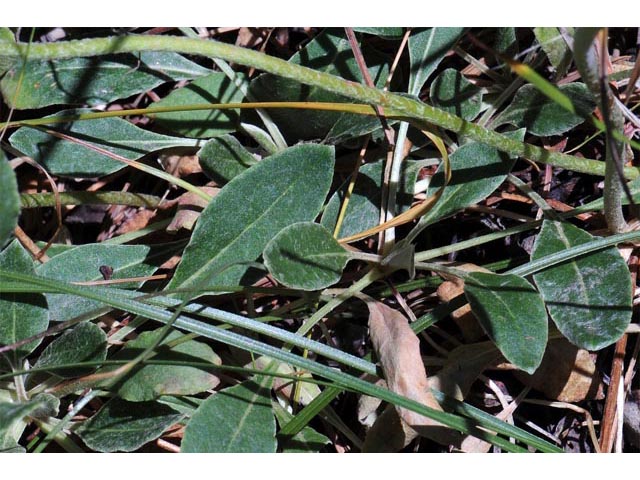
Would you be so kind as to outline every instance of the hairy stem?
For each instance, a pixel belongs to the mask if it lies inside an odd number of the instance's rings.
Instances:
[[[534,161],[584,173],[605,175],[604,162],[580,158],[556,152],[550,152],[538,147],[512,139],[416,100],[348,81],[339,77],[298,65],[251,50],[210,40],[196,39],[180,37],[147,35],[143,36],[127,35],[121,36],[31,45],[29,55],[30,60],[45,60],[102,55],[112,53],[127,53],[145,51],[168,51],[217,58],[256,68],[309,85],[314,86],[366,103],[384,107],[386,114],[402,118],[414,124],[430,123],[494,147],[509,154],[527,158]],[[19,62],[21,53],[26,48],[26,44],[18,44],[5,40],[0,40],[1,57]],[[640,173],[637,168],[627,167],[624,174],[631,179],[636,178]]]

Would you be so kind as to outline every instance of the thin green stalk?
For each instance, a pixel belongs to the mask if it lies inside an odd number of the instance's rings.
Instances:
[[[94,205],[104,204],[113,205],[125,205],[135,207],[157,208],[162,203],[162,199],[156,196],[150,195],[126,192],[97,192],[80,191],[76,192],[59,192],[60,205],[83,205],[87,204]],[[21,204],[21,208],[31,208],[56,207],[56,194],[48,192],[46,193],[28,193],[20,195]]]
[[[619,233],[625,230],[627,225],[622,211],[621,194],[623,190],[623,179],[621,174],[624,163],[625,149],[624,145],[616,141],[612,135],[614,131],[622,131],[624,127],[624,118],[606,81],[605,50],[606,45],[603,40],[600,56],[602,61],[600,69],[594,42],[600,28],[578,28],[575,33],[574,40],[574,59],[583,79],[596,98],[606,126],[606,148],[604,194],[604,212],[609,230],[613,233]]]
[[[510,444],[506,439],[481,430],[467,419],[429,408],[417,402],[352,376],[247,337],[242,336],[230,331],[226,331],[190,318],[181,316],[174,320],[173,315],[162,309],[137,301],[132,298],[137,293],[113,288],[94,287],[90,288],[75,286],[68,283],[0,269],[0,292],[6,285],[10,289],[20,286],[27,288],[38,288],[42,291],[51,291],[83,296],[138,315],[143,315],[165,324],[174,322],[175,327],[245,350],[285,362],[330,380],[342,388],[373,396],[433,419],[456,430],[479,437],[510,451],[522,451],[521,447]],[[558,451],[556,446],[545,444],[543,451]],[[497,424],[492,430],[501,433],[506,429]],[[513,435],[508,435],[518,439],[523,438],[521,434]]]
[[[38,44],[32,44],[30,52],[30,60],[47,60],[102,55],[112,53],[127,53],[145,51],[170,51],[221,59],[252,67],[351,98],[366,104],[372,104],[396,111],[399,115],[406,116],[405,121],[419,124],[430,123],[496,148],[509,154],[571,170],[597,175],[605,175],[603,162],[585,159],[547,150],[515,140],[413,99],[362,85],[322,72],[298,65],[254,51],[215,41],[180,37],[147,35],[143,36],[123,36]],[[0,39],[0,49],[4,57],[13,57],[17,60],[26,46]],[[629,178],[636,178],[640,173],[640,169],[627,167],[624,174]]]
[[[245,78],[240,76],[232,69],[228,63],[220,59],[214,58],[213,61],[218,67],[238,88],[250,102],[255,102],[255,99],[249,90],[249,83]],[[276,124],[275,124],[266,110],[257,108],[256,112],[262,120],[270,135],[272,140],[279,150],[283,150],[287,148],[287,144]],[[186,27],[179,27],[179,30],[191,38],[199,38],[197,33],[190,28]],[[260,139],[253,136],[253,131],[249,129],[246,132],[259,143],[261,143]]]
[[[34,450],[33,453],[41,453],[48,445],[52,441],[59,437],[64,427],[66,427],[71,421],[82,409],[87,404],[101,393],[95,390],[89,392],[83,397],[75,402],[72,409],[52,428],[48,431],[46,436]]]

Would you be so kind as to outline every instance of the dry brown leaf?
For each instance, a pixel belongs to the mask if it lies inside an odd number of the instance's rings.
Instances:
[[[394,392],[423,404],[431,408],[442,411],[442,409],[430,391],[425,368],[420,353],[419,339],[409,326],[407,319],[399,312],[382,303],[363,296],[369,309],[369,324],[371,341],[379,359],[382,370],[389,389]],[[422,435],[446,445],[458,443],[459,435],[455,432],[443,426],[438,422],[406,409],[397,408],[401,420]],[[384,421],[384,414],[376,421],[372,430]]]
[[[115,234],[120,235],[125,234],[130,232],[134,232],[146,227],[149,223],[151,219],[155,216],[156,212],[153,210],[144,209],[140,209],[127,219],[116,229]]]
[[[372,426],[368,431],[362,449],[362,453],[391,453],[398,452],[416,438],[418,434],[414,429],[408,426],[406,422],[402,420],[396,408],[389,404],[377,418]]]
[[[451,313],[451,317],[460,329],[465,341],[470,342],[476,342],[486,334],[475,318],[471,310],[470,306],[467,304]],[[445,281],[439,286],[436,292],[440,301],[447,302],[462,294],[464,289],[464,281],[458,277],[442,273],[440,274]],[[447,266],[454,266],[463,270],[471,272],[488,272],[488,270],[474,264],[468,263],[452,263]]]
[[[172,221],[167,227],[167,232],[174,233],[183,228],[187,230],[191,230],[196,221],[203,209],[207,206],[208,202],[201,197],[191,192],[186,192],[179,197],[177,210]],[[216,187],[205,186],[199,188],[212,197],[216,195],[220,189]]]
[[[159,160],[166,172],[179,178],[185,177],[189,175],[202,172],[202,169],[197,155],[191,155],[177,154],[162,154],[159,156]]]
[[[472,385],[481,373],[487,368],[497,361],[501,357],[500,353],[492,342],[481,342],[479,343],[459,346],[450,352],[442,369],[435,375],[429,378],[429,385],[433,388],[461,401],[466,397]]]
[[[514,371],[514,375],[525,384],[543,393],[548,399],[571,403],[604,398],[602,380],[588,351],[578,348],[562,337],[549,342],[541,364],[533,376],[520,371]]]

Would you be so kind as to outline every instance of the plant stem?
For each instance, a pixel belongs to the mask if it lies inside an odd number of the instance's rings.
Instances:
[[[498,149],[509,154],[527,158],[534,161],[584,173],[603,176],[605,170],[603,162],[575,157],[557,152],[550,152],[538,147],[512,139],[416,100],[399,95],[390,93],[345,80],[339,77],[298,65],[251,50],[210,40],[155,35],[135,36],[131,35],[31,45],[29,56],[30,60],[48,60],[101,55],[113,53],[127,53],[145,51],[170,51],[221,59],[256,68],[309,85],[318,87],[369,104],[377,105],[393,111],[397,115],[414,124],[430,123]],[[18,60],[26,45],[0,39],[0,49],[5,60]],[[627,167],[624,174],[631,179],[636,178],[640,173],[637,168]]]
[[[624,187],[621,172],[624,165],[624,145],[616,141],[613,137],[613,131],[622,131],[624,127],[624,118],[606,81],[604,65],[599,66],[603,70],[599,72],[597,55],[594,40],[598,34],[600,28],[580,28],[575,31],[574,42],[574,56],[577,67],[582,77],[596,98],[606,126],[606,162],[604,188],[604,212],[609,230],[613,233],[619,233],[625,230],[627,225],[622,211],[621,194]],[[602,60],[605,60],[606,46],[603,40],[603,47],[599,53]]]
[[[161,203],[161,198],[156,196],[150,195],[126,192],[95,192],[80,191],[76,192],[63,192],[59,193],[60,205],[106,204],[111,205],[125,205],[135,207],[157,208]],[[56,207],[56,199],[54,193],[20,194],[21,208],[31,208]]]

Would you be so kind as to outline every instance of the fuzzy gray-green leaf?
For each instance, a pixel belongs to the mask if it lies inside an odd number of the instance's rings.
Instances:
[[[64,139],[59,138],[42,131],[27,127],[21,127],[9,139],[12,146],[35,160],[46,168],[51,174],[76,177],[98,177],[115,172],[125,167],[126,165],[86,146]],[[102,118],[89,121],[79,121],[48,126],[48,129],[68,135],[130,160],[136,160],[151,152],[171,147],[182,146],[195,146],[196,142],[192,140],[167,136],[144,130],[121,118]],[[64,111],[54,116],[72,115],[83,111]]]
[[[89,244],[79,246],[61,253],[36,269],[38,275],[52,279],[74,282],[86,282],[104,280],[100,267],[108,267],[112,268],[111,279],[118,279],[138,277],[143,277],[153,274],[158,265],[158,258],[152,255],[150,247],[143,245],[124,245]],[[55,321],[64,321],[87,312],[100,306],[99,302],[76,296],[63,294],[47,294],[51,319]],[[138,281],[128,284],[133,287],[140,286],[143,282]]]
[[[8,345],[40,333],[46,330],[49,324],[49,313],[47,309],[47,302],[44,295],[35,293],[0,293],[0,345]],[[0,268],[21,273],[34,273],[34,266],[31,257],[15,239],[5,250],[0,253]],[[36,340],[11,351],[8,355],[16,368],[19,359],[29,354],[40,344],[41,340]]]
[[[267,245],[264,251],[264,260],[267,267],[277,281],[290,288],[305,290],[320,290],[336,283],[342,275],[343,270],[349,258],[348,252],[337,242],[329,231],[321,225],[310,222],[301,222],[289,226],[280,231]]]
[[[35,368],[54,367],[65,364],[105,360],[107,352],[107,336],[101,328],[91,322],[85,322],[67,331],[53,341],[43,350],[34,366]],[[51,371],[58,377],[69,378],[89,374],[94,368],[82,368],[77,368]]]
[[[202,213],[197,223],[188,246],[168,288],[204,287],[208,285],[227,286],[238,285],[249,268],[245,263],[254,261],[259,257],[267,243],[283,228],[297,222],[313,220],[319,213],[329,188],[333,174],[334,154],[333,148],[319,145],[301,144],[287,149],[262,161],[236,177],[223,187]]]
[[[571,113],[544,95],[532,85],[528,84],[519,89],[510,105],[496,118],[494,126],[508,123],[527,128],[528,132],[538,136],[546,136],[559,135],[584,122],[584,117],[590,115],[595,107],[595,103],[587,87],[582,83],[571,83],[559,86],[559,90],[571,100],[578,114]]]
[[[408,47],[410,58],[410,75],[408,92],[417,96],[429,77],[435,70],[448,51],[454,47],[464,30],[463,28],[453,27],[435,27],[423,29],[413,30],[408,41]]]
[[[402,27],[352,27],[355,32],[365,33],[378,36],[382,38],[391,39],[398,39],[403,36],[404,30]]]
[[[335,143],[369,133],[380,128],[380,122],[378,118],[347,113],[327,111],[274,109],[268,113],[290,143],[302,140],[323,139],[328,142]],[[327,29],[317,36],[302,49],[290,58],[289,63],[309,67],[317,71],[334,74],[351,81],[362,82],[362,75],[353,55],[350,45],[342,29]],[[270,74],[263,74],[251,81],[250,93],[258,101],[352,102],[347,98],[317,87],[311,87],[292,80]],[[382,88],[388,76],[388,60],[377,52],[364,48],[363,53],[371,78],[377,87]],[[242,111],[245,117],[252,114]]]
[[[15,173],[7,161],[3,151],[0,154],[0,248],[2,248],[10,237],[17,224],[20,211],[20,200]]]
[[[429,91],[430,98],[433,105],[443,110],[468,120],[472,120],[480,113],[482,106],[483,93],[481,89],[469,81],[455,69],[449,68],[440,73],[434,80]]]
[[[142,52],[138,55],[129,54],[104,56],[89,58],[76,58],[41,61],[16,62],[0,83],[0,89],[9,106],[18,109],[34,109],[56,104],[79,105],[88,104],[93,106],[107,103],[139,93],[150,90],[163,83],[193,78],[205,75],[211,71],[192,62],[173,52]],[[24,75],[18,97],[14,97],[23,65]]]
[[[361,167],[343,219],[338,238],[344,238],[371,228],[379,223],[382,178],[384,166],[383,160],[366,164]],[[421,167],[420,163],[407,160],[403,162],[401,184],[396,196],[396,202],[400,211],[404,211],[411,206],[414,196],[414,189],[418,173]],[[333,232],[349,181],[347,179],[331,197],[322,214],[321,224]]]
[[[564,74],[572,59],[572,55],[571,50],[562,36],[558,28],[554,27],[536,27],[532,30],[537,40],[550,62],[556,68],[556,78],[560,78]]]
[[[623,333],[631,320],[632,310],[632,292],[631,277],[627,266],[616,247],[611,247],[563,263],[534,274],[533,278],[546,304],[551,317],[560,331],[576,346],[589,350],[599,350],[615,342]],[[590,234],[569,223],[545,220],[540,233],[536,239],[531,256],[533,260],[588,242],[594,239]]]
[[[196,410],[186,427],[181,449],[182,452],[201,453],[276,453],[276,441],[275,437],[276,423],[271,405],[270,390],[263,385],[251,380],[223,390],[211,396]]]
[[[307,425],[302,430],[292,437],[283,439],[279,442],[283,453],[317,453],[325,445],[331,442],[328,437],[319,433],[311,427]],[[272,405],[275,416],[279,426],[281,428],[293,419],[294,415],[290,413],[276,401],[272,401]]]
[[[13,403],[5,401],[0,401],[0,453],[6,453],[16,451],[20,448],[17,443],[26,425],[25,417],[38,409],[42,405],[41,401],[34,401],[26,403]]]
[[[180,421],[183,416],[167,406],[156,402],[128,402],[115,397],[105,404],[95,415],[80,426],[76,432],[88,447],[95,451],[102,452],[130,452],[157,438],[172,425]]]
[[[505,179],[515,160],[510,158],[493,147],[478,143],[470,143],[462,146],[449,157],[452,173],[451,181],[447,184],[441,197],[435,205],[423,218],[421,222],[433,223],[489,196]],[[431,180],[427,195],[433,195],[444,183],[444,174],[441,167]]]
[[[528,373],[534,373],[542,360],[546,346],[548,334],[547,314],[541,297],[532,285],[521,277],[511,274],[502,275],[480,272],[474,272],[465,277],[464,292],[476,317],[484,329],[508,361]]]
[[[239,121],[238,110],[225,110],[213,109],[211,110],[179,111],[156,114],[156,123],[164,128],[185,136],[199,138],[209,138],[224,134],[235,130]],[[216,72],[200,78],[187,85],[172,92],[168,96],[152,105],[154,107],[164,107],[211,103],[239,103],[245,97],[235,84],[222,72]]]
[[[251,166],[257,163],[257,159],[234,137],[230,135],[224,135],[210,140],[198,151],[199,162],[205,174],[217,182],[221,183],[225,183],[246,170]]]
[[[118,395],[125,400],[138,402],[156,399],[163,395],[191,395],[215,388],[219,384],[219,379],[208,371],[193,367],[178,365],[144,365],[138,367],[125,377],[118,385]],[[165,345],[183,336],[180,332],[172,331],[157,349],[153,360],[210,363],[214,365],[221,365],[221,360],[207,344],[191,340],[177,345],[170,349]],[[141,333],[135,340],[129,341],[125,347],[113,356],[112,360],[132,360],[147,348],[155,344],[162,330]],[[117,367],[106,367],[100,372],[107,372]]]

